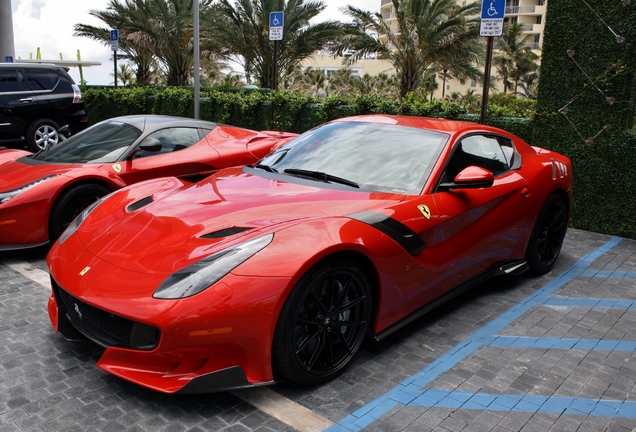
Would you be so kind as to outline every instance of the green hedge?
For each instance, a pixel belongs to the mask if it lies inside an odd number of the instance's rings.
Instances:
[[[634,216],[636,212],[636,171],[633,166],[636,159],[636,137],[630,129],[634,126],[636,87],[636,3],[611,0],[597,0],[591,3],[595,13],[587,7],[581,7],[580,0],[559,0],[548,3],[539,87],[539,93],[533,138],[536,144],[563,153],[572,159],[574,173],[572,227],[632,238],[636,238],[636,225]]]

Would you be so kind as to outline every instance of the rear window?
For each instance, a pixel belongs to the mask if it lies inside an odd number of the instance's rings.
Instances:
[[[59,75],[55,71],[51,70],[43,69],[27,69],[26,71],[30,87],[32,91],[50,90],[54,89],[60,79]]]
[[[26,87],[23,76],[17,70],[5,69],[0,69],[0,92],[4,93],[9,92],[17,92],[25,89]]]

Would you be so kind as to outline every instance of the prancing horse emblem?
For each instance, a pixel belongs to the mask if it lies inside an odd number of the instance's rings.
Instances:
[[[429,209],[427,205],[423,204],[422,204],[417,207],[426,219],[430,219],[431,215],[430,209]]]
[[[79,274],[80,276],[84,276],[91,268],[90,266],[86,266]]]
[[[77,303],[74,303],[74,309],[78,316],[81,321],[83,318],[82,314]]]
[[[113,170],[117,173],[120,173],[121,171],[121,165],[119,164],[113,164],[112,166]]]

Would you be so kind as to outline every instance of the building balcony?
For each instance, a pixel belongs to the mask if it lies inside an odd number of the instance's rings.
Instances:
[[[531,5],[529,6],[507,6],[505,10],[505,14],[507,15],[526,14],[533,14],[537,13],[537,10],[538,6],[536,5]]]
[[[392,0],[381,0],[381,6],[388,4],[391,4],[392,2]]]

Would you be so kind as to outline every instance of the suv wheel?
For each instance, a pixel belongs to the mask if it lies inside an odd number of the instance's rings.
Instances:
[[[39,119],[30,124],[27,129],[26,144],[29,151],[36,152],[48,147],[57,144],[59,140],[59,136],[58,131],[59,127],[56,122],[49,119]]]

